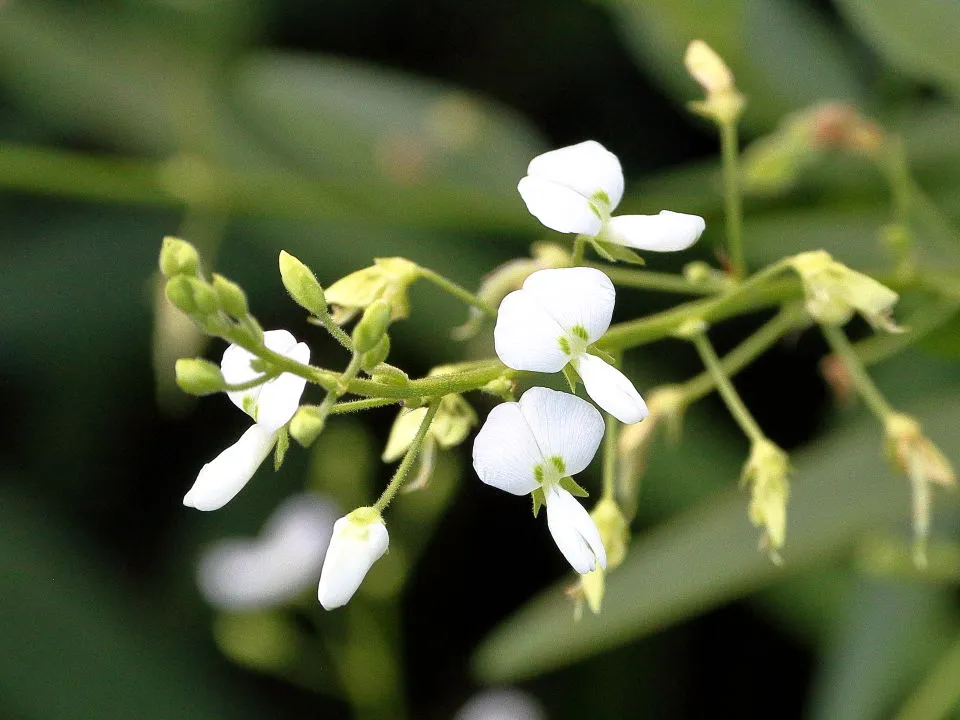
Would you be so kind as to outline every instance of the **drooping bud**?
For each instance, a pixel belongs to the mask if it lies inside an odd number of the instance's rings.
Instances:
[[[826,251],[819,250],[801,253],[789,259],[790,264],[800,276],[803,283],[807,310],[818,322],[836,325],[847,323],[856,310],[873,326],[893,333],[901,331],[892,319],[892,306],[900,299],[896,293],[867,275],[857,272],[834,260]]]
[[[179,238],[168,236],[163,239],[163,241],[159,257],[159,266],[162,274],[169,279],[181,275],[195,276],[199,273],[200,258],[199,253],[193,245]]]
[[[318,598],[324,609],[331,610],[345,605],[353,596],[371,567],[388,550],[389,538],[383,519],[373,507],[361,507],[341,518],[334,525],[333,533],[324,562],[318,588]]]
[[[605,575],[611,572],[621,564],[625,558],[630,539],[628,523],[619,507],[614,500],[607,498],[599,501],[590,514],[600,534],[607,557],[607,568],[597,568],[581,578],[583,596],[594,615],[600,613],[605,590]]]
[[[383,299],[378,299],[368,306],[361,319],[354,328],[352,336],[355,351],[362,354],[373,350],[385,335],[391,321],[392,311],[390,303]]]
[[[322,287],[311,270],[307,266],[294,256],[282,250],[279,256],[279,267],[283,284],[294,301],[315,316],[321,317],[327,314],[327,301]]]
[[[218,274],[212,274],[212,286],[219,300],[220,307],[233,317],[244,318],[249,314],[249,307],[245,293],[239,285]]]
[[[358,311],[367,307],[377,300],[382,299],[390,303],[393,320],[407,317],[409,308],[407,296],[407,287],[418,278],[419,269],[417,265],[403,258],[377,258],[374,265],[355,272],[337,281],[326,290],[325,295],[327,302],[340,308],[333,315],[335,321],[342,324],[354,316]]]
[[[198,358],[183,358],[177,360],[175,367],[177,384],[183,390],[191,395],[202,396],[222,391],[226,384],[219,366],[209,361]]]
[[[765,439],[753,443],[749,457],[744,466],[741,478],[741,484],[750,487],[751,499],[748,513],[751,521],[755,526],[765,528],[760,543],[761,549],[766,550],[774,563],[781,564],[779,550],[784,546],[786,530],[786,509],[789,496],[789,483],[788,476],[790,469],[789,456],[776,445]]]
[[[955,487],[956,477],[951,464],[935,444],[925,436],[919,423],[911,416],[894,412],[886,420],[887,452],[894,465],[908,476],[911,483],[913,497],[914,563],[920,568],[926,567],[926,546],[930,528],[931,499],[930,485],[934,484],[946,487]]]

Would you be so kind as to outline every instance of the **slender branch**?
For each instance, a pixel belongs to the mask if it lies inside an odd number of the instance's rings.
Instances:
[[[457,298],[474,307],[491,317],[496,317],[497,311],[487,303],[472,293],[441,275],[432,270],[419,266],[418,267],[419,276],[426,279]]]
[[[709,295],[722,291],[726,287],[720,283],[708,281],[703,283],[692,282],[683,276],[671,273],[613,267],[607,264],[593,263],[585,263],[588,267],[592,267],[602,270],[611,280],[615,285],[645,290],[649,290],[673,293],[682,293],[698,295]]]
[[[364,398],[366,399],[339,402],[333,405],[329,411],[329,415],[347,414],[396,404],[401,401],[397,399],[385,398]]]
[[[428,431],[440,405],[441,398],[437,397],[433,399],[428,407],[428,410],[412,442],[387,487],[373,507],[381,515],[400,489],[421,450]]]
[[[727,235],[727,247],[732,275],[738,279],[743,278],[746,274],[742,234],[742,223],[743,215],[739,163],[739,151],[736,120],[719,123],[720,128],[725,210]]]
[[[828,324],[822,324],[821,329],[833,353],[840,358],[858,392],[864,401],[881,423],[885,424],[887,419],[894,411],[869,376],[842,328]]]
[[[575,239],[574,244],[571,261],[573,266],[579,266],[583,264],[583,262],[587,238],[583,235],[578,234]]]
[[[618,421],[611,415],[605,412],[605,423],[604,446],[602,473],[602,492],[601,499],[615,500],[616,492],[616,470]]]

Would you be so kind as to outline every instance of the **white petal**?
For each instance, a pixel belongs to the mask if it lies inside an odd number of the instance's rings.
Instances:
[[[498,356],[505,365],[517,370],[545,372],[558,372],[572,359],[562,351],[559,340],[566,335],[565,331],[538,302],[530,293],[519,290],[508,294],[500,304],[494,331],[495,348]]]
[[[515,495],[524,495],[537,488],[538,483],[534,475],[534,466],[543,462],[544,458],[518,403],[502,403],[491,410],[476,437],[473,448],[473,463],[475,471],[482,482]]]
[[[608,196],[611,211],[618,205],[622,197],[624,184],[622,169],[617,157],[595,141],[591,140],[545,153],[533,159],[528,166],[528,176],[559,183],[575,190],[581,195],[590,198],[600,190]]]
[[[230,539],[217,543],[204,552],[198,567],[198,584],[203,595],[210,604],[220,608],[235,610],[274,607],[293,599],[318,580],[334,522],[338,514],[332,503],[312,494],[304,493],[287,499],[272,515],[259,538],[251,540]]]
[[[222,452],[213,460],[203,466],[194,484],[184,497],[183,504],[204,511],[219,509],[233,498],[248,482],[275,445],[278,433],[270,432],[255,423],[241,437],[236,443]]]
[[[611,239],[620,244],[637,249],[661,252],[684,250],[694,244],[705,229],[705,221],[699,216],[662,210],[658,215],[625,215],[612,218],[607,226]]]
[[[621,372],[600,358],[586,353],[577,360],[576,368],[584,384],[587,394],[602,408],[623,423],[631,424],[641,421],[649,414],[646,404],[630,380]]]
[[[288,373],[283,374],[263,385],[256,406],[256,422],[269,430],[277,430],[290,421],[298,408],[306,383],[304,378]],[[283,353],[286,357],[304,364],[309,363],[310,349],[305,343],[297,343]]]
[[[253,354],[237,345],[230,345],[224,352],[221,362],[221,371],[226,382],[233,385],[246,383],[262,375],[252,369],[251,364],[256,358]],[[259,385],[248,390],[227,393],[229,399],[239,408],[253,417],[252,412],[256,405],[263,385]]]
[[[519,181],[517,188],[529,211],[533,215],[545,226],[559,232],[584,234],[592,237],[598,234],[602,226],[601,218],[588,199],[569,187],[547,180],[526,176]]]
[[[471,697],[457,712],[452,720],[546,720],[546,714],[539,702],[533,696],[515,688],[488,688]]]
[[[615,289],[609,278],[602,271],[592,268],[576,267],[572,268],[546,269],[532,273],[524,282],[523,291],[533,296],[537,302],[562,327],[567,331],[579,325],[586,330],[589,343],[596,342],[607,330],[611,320],[615,302]]]
[[[559,457],[564,461],[564,474],[569,476],[580,472],[587,467],[595,455],[604,434],[604,422],[599,412],[588,402],[572,394],[535,386],[525,392],[519,402],[519,408],[544,458]]]
[[[386,552],[389,542],[388,532],[382,520],[371,522],[359,522],[351,518],[352,513],[336,521],[323,566],[318,587],[318,599],[325,609],[330,610],[343,606],[351,599],[371,567]]]
[[[606,555],[598,529],[583,506],[566,490],[553,485],[546,494],[546,499],[548,527],[555,542],[566,559],[578,573],[585,574],[594,570],[597,566],[606,569]]]

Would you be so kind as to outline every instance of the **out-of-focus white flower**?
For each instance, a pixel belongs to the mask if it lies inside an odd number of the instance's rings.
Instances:
[[[274,607],[288,602],[315,583],[319,577],[333,525],[338,513],[332,502],[314,494],[305,493],[290,497],[279,506],[268,520],[259,537],[252,539],[228,539],[215,543],[204,552],[199,562],[197,578],[201,593],[212,606],[228,610],[244,610]]]
[[[582,574],[606,565],[606,554],[598,530],[586,511],[563,486],[571,476],[585,469],[595,455],[604,434],[604,420],[593,406],[574,395],[535,386],[523,394],[519,402],[501,403],[490,412],[474,443],[473,464],[478,476],[484,483],[516,495],[542,491],[547,508],[549,529],[558,547],[577,572]]]
[[[456,713],[453,720],[546,720],[546,714],[541,705],[533,696],[517,689],[509,688],[491,688],[482,691],[473,696]]]
[[[336,521],[323,565],[318,588],[318,599],[325,609],[330,610],[343,606],[351,599],[371,567],[388,549],[389,539],[388,532],[380,515],[373,507],[361,507]]]
[[[529,163],[527,174],[518,184],[518,189],[529,211],[548,228],[561,232],[582,234],[599,242],[605,242],[651,251],[675,251],[685,249],[695,243],[705,228],[704,220],[699,216],[667,211],[654,215],[627,215],[610,217],[622,198],[624,187],[623,173],[618,158],[595,141],[590,140],[542,154]]]
[[[216,510],[229,502],[247,483],[276,444],[280,431],[297,410],[306,380],[289,373],[283,373],[274,378],[247,390],[227,392],[231,401],[254,419],[255,424],[245,432],[237,442],[222,452],[213,460],[203,466],[194,484],[182,500],[185,505],[201,510]],[[225,350],[221,365],[222,378],[230,385],[238,385],[250,382],[264,375],[251,366],[256,357],[239,346],[231,345]],[[300,343],[285,329],[264,332],[264,343],[268,349],[302,363],[309,363],[310,351],[306,344]]]
[[[589,346],[601,338],[609,326],[614,308],[615,292],[613,284],[603,272],[592,268],[579,267],[542,270],[531,274],[520,289],[509,294],[501,303],[494,333],[496,351],[503,364],[517,370],[548,372],[558,372],[570,363],[583,380],[587,393],[605,410],[624,423],[636,423],[649,414],[645,403],[630,381],[618,370],[602,359],[587,352]]]

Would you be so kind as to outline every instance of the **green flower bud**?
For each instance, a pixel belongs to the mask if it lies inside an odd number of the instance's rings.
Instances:
[[[789,483],[788,476],[790,468],[788,455],[776,445],[768,440],[760,440],[753,444],[750,455],[743,469],[741,483],[750,487],[751,497],[749,508],[749,516],[752,523],[756,526],[764,528],[765,532],[761,540],[761,548],[766,550],[775,563],[780,564],[779,551],[785,543],[786,523],[786,509],[789,496]]]
[[[159,266],[162,274],[168,278],[184,275],[196,276],[199,272],[200,258],[198,251],[189,242],[169,236],[164,238],[159,257]]]
[[[311,270],[297,258],[285,251],[281,251],[279,257],[279,267],[283,284],[286,289],[295,302],[315,316],[320,317],[327,315],[327,302],[322,287]]]
[[[196,307],[196,312],[201,315],[211,315],[219,311],[221,307],[220,303],[220,299],[214,288],[208,283],[197,278],[190,277],[186,279],[193,295],[193,299]]]
[[[168,300],[177,308],[185,314],[192,315],[197,312],[197,306],[195,302],[191,285],[187,277],[178,275],[173,277],[166,283],[165,290],[165,294]]]
[[[244,292],[240,286],[218,274],[214,274],[212,284],[219,300],[220,306],[229,314],[238,318],[243,318],[249,314],[249,308],[246,296]]]
[[[222,391],[225,386],[225,381],[218,365],[207,360],[196,358],[183,358],[177,360],[175,366],[177,384],[183,390],[191,395],[202,396]]]
[[[374,265],[351,274],[337,281],[326,290],[325,294],[327,302],[340,307],[341,311],[334,314],[334,319],[338,322],[345,322],[360,309],[365,308],[378,299],[384,299],[391,304],[393,319],[407,317],[409,306],[406,292],[408,287],[418,276],[419,269],[417,265],[403,258],[376,258]]]
[[[355,352],[365,353],[374,349],[386,332],[391,320],[392,310],[390,302],[379,298],[368,307],[354,329],[352,336]]]
[[[630,539],[629,526],[622,512],[616,502],[611,499],[601,499],[590,514],[596,525],[601,537],[607,556],[607,573],[620,566],[625,558]]]
[[[384,334],[374,348],[364,353],[361,358],[361,368],[368,373],[385,361],[389,354],[391,347],[391,342],[388,334]]]
[[[319,436],[325,427],[325,418],[321,416],[317,406],[302,405],[295,413],[289,424],[289,433],[302,447],[309,447]]]

